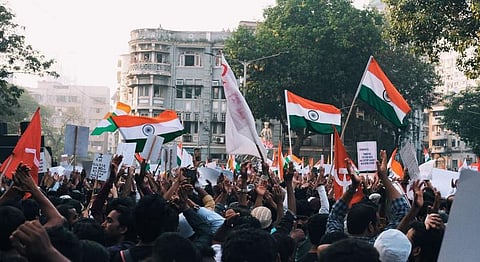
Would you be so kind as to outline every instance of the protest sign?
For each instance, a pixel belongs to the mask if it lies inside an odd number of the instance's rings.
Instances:
[[[407,142],[404,146],[400,148],[400,154],[402,161],[404,165],[408,170],[409,176],[412,181],[417,180],[420,173],[420,171],[414,147],[410,142]]]
[[[112,159],[112,155],[110,154],[95,153],[89,177],[91,179],[95,179],[101,181],[106,181],[108,178],[110,174],[110,164]]]
[[[363,171],[376,171],[377,169],[376,160],[377,162],[377,145],[376,141],[364,141],[362,142],[357,142],[357,148],[358,166],[358,170],[362,172]]]
[[[147,139],[146,143],[143,150],[140,155],[141,155],[141,157],[145,159],[151,163],[155,163],[159,160],[161,151],[162,150],[162,146],[164,139],[163,137],[152,134],[150,134]]]
[[[480,187],[480,173],[469,169],[464,169],[460,171],[460,176],[453,204],[449,214],[448,225],[446,228],[441,247],[438,259],[437,261],[478,261],[478,237],[480,234],[480,228],[478,225],[478,219],[480,216],[480,208],[476,208],[478,205],[478,190]]]
[[[120,166],[124,165],[131,166],[134,164],[135,158],[135,153],[136,143],[122,143],[122,142],[118,144],[118,145],[116,153],[118,155],[122,155],[123,157],[122,162],[120,165]]]
[[[74,155],[78,157],[87,157],[88,152],[89,136],[89,128],[84,126],[80,126],[72,125],[67,124],[65,130],[65,136],[64,153],[68,155]]]

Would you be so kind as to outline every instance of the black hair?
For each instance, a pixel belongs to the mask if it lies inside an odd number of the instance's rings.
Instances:
[[[348,212],[347,219],[347,225],[348,233],[354,235],[358,235],[363,234],[368,227],[370,222],[374,225],[378,224],[377,223],[377,210],[372,204],[368,204],[363,202],[352,205],[352,206]]]
[[[88,262],[102,262],[109,261],[110,259],[110,255],[108,251],[104,246],[99,243],[98,242],[84,239],[80,241],[81,249],[83,256],[83,260],[81,261]]]
[[[153,249],[152,254],[153,261],[160,262],[190,262],[201,261],[201,257],[199,251],[191,241],[183,237],[177,232],[166,232],[160,236],[155,240]]]
[[[105,241],[104,231],[102,227],[95,219],[89,218],[82,218],[73,224],[72,228],[72,232],[81,240],[91,240],[103,245]]]
[[[124,239],[128,241],[136,242],[137,240],[137,232],[136,232],[134,219],[133,212],[133,207],[130,207],[130,204],[126,205],[124,205],[122,201],[117,203],[112,203],[112,205],[108,206],[107,207],[107,216],[111,211],[115,211],[119,213],[118,218],[119,225],[127,228],[127,230],[124,235]]]
[[[444,230],[442,229],[431,228],[427,230],[424,223],[419,221],[415,221],[410,225],[410,229],[413,229],[412,240],[411,238],[412,245],[412,249],[416,247],[421,247],[420,256],[421,261],[437,261],[442,241],[443,240]]]
[[[290,258],[292,258],[295,251],[295,241],[289,236],[285,234],[276,232],[272,235],[276,241],[278,253],[279,253],[281,262],[286,262],[290,261]]]
[[[22,211],[17,208],[10,206],[0,206],[0,251],[7,251],[12,249],[11,243],[9,238],[12,233],[21,225],[25,222],[25,217]]]
[[[227,262],[261,261],[274,261],[277,256],[277,249],[276,242],[272,235],[265,231],[260,229],[241,229],[237,230],[234,230],[228,234],[222,248],[222,261]]]
[[[335,231],[331,232],[328,232],[323,235],[320,240],[319,245],[328,244],[332,244],[338,241],[345,239],[349,237],[345,232],[341,231]]]
[[[321,243],[320,242],[321,237],[325,234],[327,221],[329,215],[327,214],[314,214],[308,219],[307,226],[307,230],[310,241],[313,245],[317,246]]]
[[[26,199],[23,199],[21,203],[23,208],[23,212],[25,216],[26,220],[30,221],[33,220],[37,219],[40,215],[40,209],[38,204],[34,199],[30,198]]]
[[[155,194],[149,194],[140,199],[135,208],[134,213],[134,221],[136,230],[141,241],[149,243],[153,241],[164,232],[175,232],[178,227],[178,213],[166,203],[165,199],[161,195]]]
[[[54,247],[64,256],[69,259],[73,262],[82,261],[82,251],[80,242],[77,236],[73,233],[62,226],[56,226],[47,229],[48,234],[51,242]]]
[[[379,254],[375,247],[367,242],[366,241],[353,238],[348,238],[336,242],[332,244],[319,254],[318,261],[321,262],[380,262],[379,258]]]

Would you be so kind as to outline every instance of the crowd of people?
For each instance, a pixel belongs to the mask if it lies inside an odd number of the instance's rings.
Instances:
[[[321,167],[302,175],[290,163],[281,180],[265,163],[244,162],[232,178],[221,173],[216,181],[209,181],[203,186],[198,183],[197,167],[182,167],[156,176],[148,170],[146,161],[141,161],[139,170],[134,166],[120,166],[123,156],[115,155],[112,160],[109,179],[104,182],[89,179],[85,172],[72,172],[68,177],[45,173],[37,185],[30,175],[30,168],[23,164],[18,165],[11,181],[3,178],[1,182],[2,194],[0,198],[0,261],[223,261],[227,262],[256,261],[341,261],[380,261],[384,262],[429,261],[437,260],[454,195],[443,196],[427,181],[408,181],[408,175],[401,181],[392,180],[387,169],[387,154],[382,150],[373,179],[368,179],[355,171],[349,159],[345,159],[352,184],[339,197],[333,194],[332,176]],[[407,184],[411,184],[413,198],[409,199],[405,193]],[[359,201],[351,202],[359,192],[364,194]]]

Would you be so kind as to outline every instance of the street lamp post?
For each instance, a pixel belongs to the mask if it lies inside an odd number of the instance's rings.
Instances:
[[[267,56],[262,57],[255,59],[244,61],[236,60],[243,65],[243,78],[242,93],[244,97],[245,95],[247,78],[247,68],[251,63],[271,58],[276,57],[284,53],[288,53],[288,51],[286,52],[282,52],[275,54]]]

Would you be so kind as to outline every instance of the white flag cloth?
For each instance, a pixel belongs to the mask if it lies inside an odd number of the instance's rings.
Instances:
[[[266,149],[262,143],[256,129],[254,118],[248,105],[245,99],[239,90],[235,76],[222,53],[222,68],[223,66],[222,79],[227,102],[226,123],[226,154],[245,155],[252,155],[260,158],[267,159]]]

